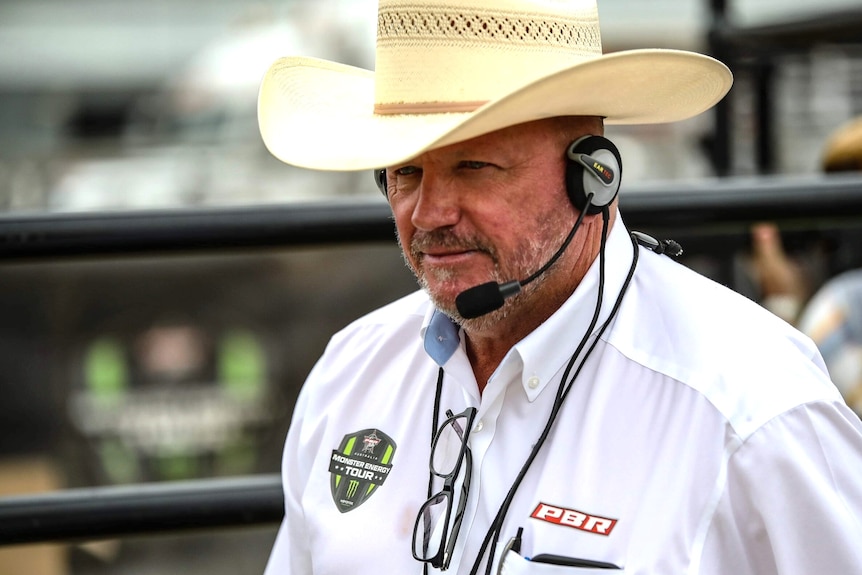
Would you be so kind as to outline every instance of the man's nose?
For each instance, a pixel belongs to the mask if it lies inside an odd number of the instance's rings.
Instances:
[[[416,228],[427,231],[455,225],[460,219],[461,215],[460,198],[451,179],[442,178],[426,172],[423,176],[417,195],[417,200],[413,210],[411,221]]]

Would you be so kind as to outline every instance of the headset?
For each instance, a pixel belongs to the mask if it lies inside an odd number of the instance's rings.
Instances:
[[[613,202],[619,191],[622,174],[622,163],[620,154],[616,146],[609,139],[595,135],[588,135],[575,140],[566,148],[566,189],[570,200],[576,209],[591,215],[600,213]]]
[[[565,183],[568,196],[572,204],[580,211],[591,215],[600,213],[603,209],[611,204],[618,194],[622,173],[622,163],[620,154],[616,146],[609,139],[596,135],[586,135],[572,142],[565,151],[566,165]],[[387,179],[386,169],[374,169],[373,174],[376,185],[383,195],[388,199]]]
[[[386,199],[388,200],[387,176],[385,168],[382,168],[373,170],[373,176],[376,184],[378,188]]]
[[[619,152],[614,144],[602,136],[586,135],[567,145],[565,156],[566,165],[565,184],[569,200],[578,211],[577,219],[565,240],[553,256],[539,269],[527,278],[500,283],[492,281],[475,286],[460,293],[454,301],[462,318],[473,319],[500,308],[507,299],[518,294],[523,287],[540,277],[563,255],[579,228],[585,216],[602,213],[605,223],[609,217],[609,206],[616,198],[620,185],[622,168]],[[376,169],[374,173],[376,184],[388,200],[386,169]]]

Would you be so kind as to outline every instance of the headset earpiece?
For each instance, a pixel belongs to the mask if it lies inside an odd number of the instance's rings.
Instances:
[[[566,171],[566,186],[570,200],[579,211],[586,209],[586,214],[598,214],[615,199],[619,190],[622,172],[622,163],[619,151],[611,141],[601,136],[589,135],[578,139],[570,144],[566,151],[567,164]],[[587,195],[594,194],[588,206]]]
[[[373,172],[374,179],[376,184],[378,188],[384,196],[388,199],[387,177],[386,173],[386,169],[374,169]]]

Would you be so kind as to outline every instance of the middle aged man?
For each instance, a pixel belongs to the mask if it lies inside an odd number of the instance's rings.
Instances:
[[[419,573],[421,569],[472,573],[545,574],[621,572],[633,574],[767,575],[858,574],[862,566],[862,424],[842,401],[811,341],[758,305],[690,271],[663,254],[676,246],[627,232],[617,207],[622,164],[615,146],[603,137],[603,124],[678,121],[710,108],[728,91],[732,80],[725,65],[689,51],[638,50],[602,55],[595,0],[380,0],[375,72],[308,58],[284,58],[273,65],[260,88],[259,115],[262,137],[273,154],[286,162],[316,170],[373,170],[391,206],[404,257],[424,289],[362,317],[334,336],[301,391],[286,441],[283,464],[286,513],[268,564],[267,575]]]

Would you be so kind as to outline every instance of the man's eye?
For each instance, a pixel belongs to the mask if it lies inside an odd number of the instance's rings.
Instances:
[[[460,163],[461,167],[473,170],[481,169],[490,165],[486,162],[476,161],[464,161]]]
[[[409,176],[418,174],[420,171],[418,167],[414,166],[405,166],[394,170],[395,176]]]

